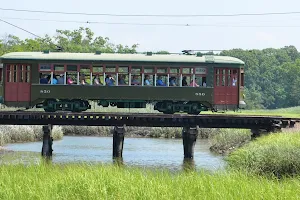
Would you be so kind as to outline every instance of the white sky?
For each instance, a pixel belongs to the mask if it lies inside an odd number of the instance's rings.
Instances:
[[[257,16],[229,17],[206,17],[174,18],[118,17],[96,16],[69,15],[49,14],[5,11],[0,9],[0,18],[42,36],[46,34],[53,36],[56,29],[77,29],[81,26],[91,28],[95,35],[99,36],[108,37],[115,43],[126,44],[130,45],[136,43],[140,44],[138,51],[150,51],[167,50],[171,52],[180,52],[184,49],[230,49],[235,48],[252,49],[254,48],[259,49],[271,47],[278,48],[289,45],[294,45],[300,50],[300,14],[288,15]],[[300,1],[294,0],[223,0],[208,1],[198,0],[181,1],[177,0],[153,0],[149,1],[135,0],[117,0],[113,1],[89,0],[80,1],[70,0],[51,0],[47,1],[33,0],[1,0],[0,8],[7,8],[37,10],[72,12],[99,13],[128,14],[225,14],[248,13],[283,12],[300,11]],[[92,21],[132,23],[158,23],[195,24],[241,26],[299,26],[299,27],[223,27],[194,26],[186,27],[182,26],[178,27],[166,26],[135,26],[121,25],[87,24],[32,21],[27,21],[12,19],[8,19],[13,17],[18,18],[29,18],[84,21]],[[7,24],[0,22],[0,36],[7,34],[13,34],[21,38],[32,38],[33,36]]]

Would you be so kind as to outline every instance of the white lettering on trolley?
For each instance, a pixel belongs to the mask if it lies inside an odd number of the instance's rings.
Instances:
[[[48,94],[52,91],[48,90],[40,90],[40,93],[43,94]]]
[[[205,96],[205,93],[195,93],[195,96]]]

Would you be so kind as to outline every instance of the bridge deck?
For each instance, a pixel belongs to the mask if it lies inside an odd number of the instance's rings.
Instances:
[[[173,127],[198,126],[201,128],[236,128],[259,129],[270,129],[276,127],[285,127],[294,119],[288,118],[283,118],[279,116],[262,116],[228,115],[223,115],[225,114],[217,115],[213,114],[209,115],[193,115],[179,114],[169,115],[150,113],[105,113],[85,112],[79,113],[63,112],[51,113],[26,111],[4,111],[0,113],[0,124],[13,125],[44,125],[48,124],[57,125],[68,125],[91,126],[124,126],[122,125],[131,126],[156,127]]]

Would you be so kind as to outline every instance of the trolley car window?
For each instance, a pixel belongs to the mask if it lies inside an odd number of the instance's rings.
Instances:
[[[232,72],[229,68],[228,71],[228,73],[227,86],[231,86],[232,80]]]
[[[92,72],[97,73],[103,73],[104,69],[103,71],[103,66],[93,66],[92,68]]]
[[[96,65],[92,67],[92,84],[96,86],[98,86],[103,85],[104,81],[104,67],[101,65]]]
[[[65,71],[64,65],[54,65],[54,71],[58,71],[63,72]]]
[[[129,67],[127,66],[119,66],[118,69],[118,85],[129,85]]]
[[[49,64],[40,64],[39,69],[39,71],[51,71],[51,65]],[[29,66],[28,66],[29,68],[31,67]],[[28,68],[27,70],[29,70]]]
[[[80,84],[85,85],[85,84],[90,85],[91,85],[92,82],[91,77],[91,70],[89,65],[80,65]]]

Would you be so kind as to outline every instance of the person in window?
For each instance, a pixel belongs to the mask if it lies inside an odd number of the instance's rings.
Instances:
[[[176,77],[171,77],[170,79],[169,86],[176,86]]]
[[[49,75],[43,75],[43,76],[40,80],[40,84],[48,84],[49,83],[48,76]]]
[[[186,81],[187,77],[185,75],[182,80],[182,86],[187,86],[188,84],[187,83],[187,79]]]
[[[206,82],[203,82],[203,87],[207,87],[207,86]]]
[[[166,85],[163,81],[161,76],[159,76],[156,82],[156,85],[159,86],[166,86]]]
[[[146,86],[150,86],[150,76],[149,75],[145,75],[144,85]]]
[[[56,75],[53,75],[53,79],[51,84],[56,85],[58,82]]]
[[[131,85],[140,85],[140,81],[138,80],[138,76],[136,75],[134,75],[132,81],[131,80]]]
[[[98,73],[94,78],[93,80],[93,84],[96,85],[102,85],[101,81],[100,80]]]
[[[69,75],[67,79],[67,84],[70,85],[75,84],[75,82],[71,76]]]
[[[114,79],[110,74],[106,76],[105,81],[106,85],[109,86],[114,86],[115,79]]]
[[[195,87],[199,87],[199,85],[197,83],[197,78],[194,79],[196,80],[192,80],[192,83],[191,81],[190,86]]]
[[[85,74],[82,74],[80,78],[80,84],[82,85],[86,85]]]
[[[237,82],[237,79],[234,77],[233,79],[232,86],[236,86]]]
[[[121,85],[126,85],[125,79],[124,75],[119,75],[118,80],[118,84]]]
[[[59,78],[57,80],[57,84],[64,84],[64,75],[62,74],[60,74]]]

